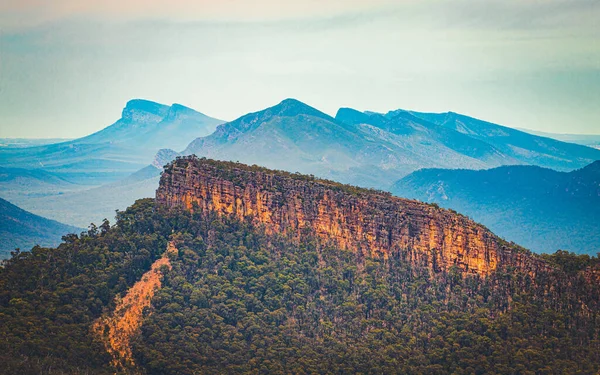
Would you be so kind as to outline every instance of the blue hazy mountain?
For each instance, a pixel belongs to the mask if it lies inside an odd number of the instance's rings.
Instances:
[[[114,221],[115,209],[123,210],[133,203],[138,199],[154,197],[159,180],[161,170],[153,166],[149,165],[120,180],[84,190],[71,191],[60,194],[31,197],[17,197],[18,201],[14,200],[21,207],[36,214],[62,222],[81,227],[86,227],[92,222],[98,224],[105,218]]]
[[[163,148],[183,149],[194,138],[212,133],[220,121],[178,104],[169,106],[145,100],[136,99],[128,102],[122,112],[121,118],[111,125],[93,134],[66,142],[21,148],[0,148],[0,196],[36,214],[80,226],[86,226],[92,221],[97,222],[105,217],[112,218],[116,208],[124,209],[137,198],[152,196],[158,180],[159,170],[153,167],[148,167],[157,151]]]
[[[219,126],[213,134],[194,140],[181,154],[185,155],[192,154],[225,160],[229,160],[315,175],[361,186],[387,189],[399,177],[424,167],[454,168],[458,167],[478,169],[507,164],[517,164],[518,160],[508,157],[491,145],[410,115],[405,114],[389,119],[377,114],[366,114],[350,109],[341,109],[335,118],[294,99],[288,99],[270,108],[243,116],[236,120]]]
[[[61,241],[62,236],[69,233],[79,233],[82,229],[67,225],[35,215],[20,208],[3,199],[0,198],[0,260],[10,256],[10,251],[19,248],[24,251],[29,250],[35,245],[39,245],[48,247],[53,246],[57,246]]]
[[[568,165],[583,166],[593,157],[600,159],[600,151],[556,141],[473,119],[469,129],[439,121],[436,116],[403,111],[380,114],[343,108],[333,117],[295,99],[287,99],[274,106],[217,126],[221,122],[181,105],[168,106],[144,100],[133,100],[127,103],[119,120],[101,131],[79,139],[58,144],[16,150],[0,150],[0,165],[10,172],[0,186],[1,196],[34,213],[74,225],[83,226],[106,217],[111,218],[115,208],[125,208],[137,198],[152,196],[162,166],[181,153],[241,162],[314,175],[360,186],[387,189],[400,178],[422,168],[451,168],[484,169],[505,165],[545,163],[555,148],[559,166],[566,170]],[[528,139],[532,146],[515,151],[520,138]],[[541,153],[539,144],[554,142]],[[44,176],[31,176],[33,172],[44,172]],[[510,135],[500,137],[500,131]]]
[[[457,170],[425,169],[417,171],[398,181],[392,189],[393,193],[399,196],[437,203],[441,206],[455,210],[467,215],[487,226],[496,233],[523,246],[539,252],[553,252],[560,249],[581,253],[595,254],[600,251],[600,160],[585,167],[571,172],[561,172],[535,166],[507,166],[486,170]]]
[[[369,124],[393,134],[403,140],[406,147],[411,147],[432,158],[431,152],[437,153],[441,160],[437,163],[445,162],[451,165],[467,164],[477,159],[481,165],[493,166],[519,164],[518,160],[505,155],[497,148],[481,140],[475,139],[461,132],[434,124],[404,111],[391,112],[385,115],[369,112],[364,113],[348,108],[341,108],[335,117],[340,121],[357,125],[364,124]],[[452,155],[440,155],[437,150],[450,150],[456,153],[455,160],[448,160]],[[473,159],[467,161],[463,157]]]
[[[0,167],[39,169],[59,175],[73,183],[87,185],[98,185],[122,178],[146,166],[160,148],[170,148],[181,149],[196,137],[211,134],[221,121],[210,117],[178,104],[168,106],[145,100],[136,99],[128,102],[122,112],[121,118],[111,125],[91,135],[66,142],[27,148],[0,148]]]
[[[474,139],[483,141],[495,147],[508,157],[518,160],[523,164],[536,165],[562,171],[568,171],[579,168],[600,159],[600,150],[585,146],[531,134],[515,129],[499,125],[452,112],[442,113],[426,113],[407,111],[412,115],[446,128],[465,134]],[[407,112],[403,110],[387,112],[386,117],[394,116],[398,113]]]

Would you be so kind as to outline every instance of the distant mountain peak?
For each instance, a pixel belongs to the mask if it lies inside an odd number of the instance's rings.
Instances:
[[[273,106],[257,112],[247,114],[235,120],[218,127],[216,133],[226,137],[230,137],[234,134],[239,134],[247,132],[257,128],[264,123],[269,121],[275,117],[295,117],[303,115],[317,117],[331,121],[335,121],[332,117],[296,99],[288,98]]]
[[[165,165],[172,161],[178,156],[180,155],[179,153],[171,149],[160,149],[155,156],[153,160],[151,165],[155,167],[160,170],[162,170]]]
[[[144,113],[157,116],[164,117],[168,112],[170,107],[162,104],[147,100],[143,99],[133,99],[128,101],[125,107],[122,112],[122,119],[132,120],[140,114]]]
[[[308,115],[325,118],[332,119],[330,116],[320,111],[315,108],[296,99],[292,98],[287,98],[282,101],[278,104],[274,106],[267,109],[266,111],[271,112],[272,115],[279,116],[286,116],[293,117],[299,115]]]

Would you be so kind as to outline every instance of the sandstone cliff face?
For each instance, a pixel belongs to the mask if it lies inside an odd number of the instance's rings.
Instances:
[[[232,163],[221,163],[193,157],[179,158],[168,166],[163,173],[156,197],[158,204],[169,207],[181,207],[192,210],[196,206],[203,210],[210,210],[263,224],[269,233],[285,233],[297,236],[306,231],[339,248],[374,256],[401,256],[408,261],[428,265],[434,271],[447,270],[454,266],[466,273],[478,274],[484,276],[495,270],[501,265],[517,267],[533,276],[543,269],[551,269],[546,263],[528,253],[509,246],[484,227],[461,215],[416,201],[398,198],[382,192],[373,192],[303,176]]]

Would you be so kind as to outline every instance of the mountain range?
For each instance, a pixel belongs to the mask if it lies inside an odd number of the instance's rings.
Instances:
[[[391,190],[396,195],[435,203],[470,216],[490,228],[496,233],[519,244],[538,252],[552,252],[559,249],[580,253],[595,254],[600,252],[600,160],[585,167],[571,172],[561,172],[535,166],[505,166],[487,170],[459,170],[423,169],[415,172],[398,181]]]
[[[85,186],[96,186],[118,180],[146,166],[160,148],[183,148],[193,138],[210,134],[222,121],[210,117],[178,104],[168,106],[146,100],[136,99],[128,102],[122,112],[121,118],[111,125],[91,135],[65,142],[31,147],[13,148],[0,148],[0,167],[9,168],[22,168],[40,170],[54,174],[74,184]]]
[[[225,160],[230,160],[311,174],[361,186],[388,189],[395,180],[421,168],[458,168],[481,169],[514,164],[529,164],[564,170],[582,167],[600,158],[600,151],[579,145],[571,144],[537,136],[454,113],[430,114],[397,110],[382,114],[358,111],[347,108],[340,109],[335,118],[294,99],[287,99],[273,107],[243,116],[236,120],[220,125],[213,134],[195,139],[179,154],[184,155],[192,154]]]
[[[34,213],[85,228],[91,221],[98,222],[104,218],[113,218],[115,209],[124,209],[138,198],[152,196],[158,181],[159,168],[147,168],[156,153],[164,147],[183,148],[195,137],[211,134],[222,121],[209,117],[177,103],[169,106],[141,99],[135,99],[128,102],[122,111],[121,118],[108,127],[85,137],[58,143],[38,146],[13,148],[0,148],[0,196]],[[147,175],[148,170],[152,171],[152,176]]]
[[[33,246],[37,245],[49,247],[58,245],[61,241],[61,237],[69,233],[78,233],[82,230],[76,227],[67,225],[35,215],[23,210],[7,201],[0,198],[0,260],[10,257],[10,252],[18,248],[22,251],[29,251]]]
[[[81,227],[106,218],[112,220],[115,209],[123,209],[139,198],[153,196],[162,167],[177,156],[194,154],[223,160],[231,160],[313,175],[359,186],[388,190],[399,179],[421,168],[453,168],[486,169],[506,165],[535,165],[566,171],[582,167],[600,158],[600,150],[545,138],[454,113],[433,114],[396,110],[384,114],[343,108],[333,117],[295,99],[287,99],[276,105],[225,123],[178,104],[168,106],[136,98],[127,103],[120,119],[110,126],[89,136],[57,144],[15,149],[0,149],[0,196],[33,213]]]

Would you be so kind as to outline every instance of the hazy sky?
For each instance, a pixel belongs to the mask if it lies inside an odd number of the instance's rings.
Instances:
[[[227,120],[270,106],[288,97],[294,97],[333,115],[341,105],[362,110],[385,111],[398,108],[440,112],[451,110],[509,126],[553,132],[600,134],[600,0],[509,0],[463,1],[343,0],[277,1],[273,0],[167,1],[150,0],[89,2],[77,0],[0,0],[0,137],[79,137],[103,128],[118,119],[127,99],[144,98],[168,104],[179,102],[211,116]]]

